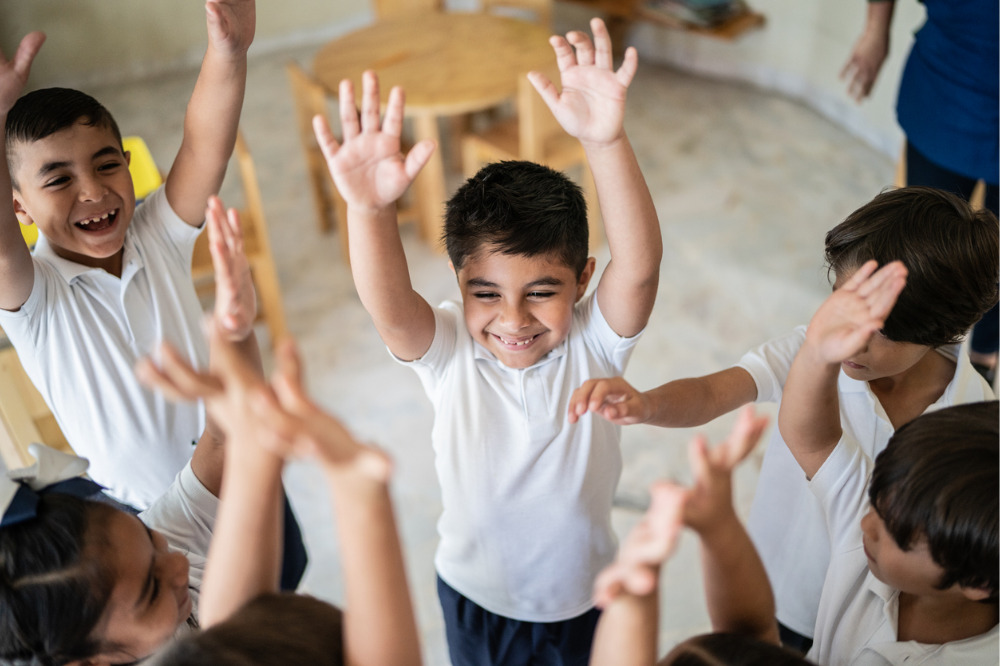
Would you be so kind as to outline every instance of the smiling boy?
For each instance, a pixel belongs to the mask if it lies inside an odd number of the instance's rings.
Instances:
[[[132,366],[160,342],[169,341],[197,366],[207,363],[207,351],[198,326],[203,312],[190,281],[191,254],[205,216],[208,198],[219,191],[234,145],[246,82],[246,54],[255,33],[254,0],[206,0],[208,47],[186,111],[183,140],[164,185],[137,207],[120,132],[111,114],[92,97],[76,90],[52,88],[31,92],[18,99],[27,79],[30,63],[45,37],[39,32],[27,36],[11,62],[0,56],[0,119],[4,120],[6,163],[0,173],[0,196],[14,203],[0,211],[0,320],[27,373],[44,398],[74,451],[91,460],[90,475],[118,498],[140,508],[148,507],[167,487],[188,460],[206,424],[203,409],[197,405],[175,405],[138,385]],[[41,235],[33,255],[21,239],[17,224],[36,224]],[[232,334],[246,338],[250,331],[248,323]]]
[[[426,143],[417,144],[404,159],[398,146],[403,107],[401,90],[392,90],[381,129],[377,80],[366,72],[360,122],[350,82],[341,83],[340,98],[344,144],[338,146],[322,118],[316,121],[317,134],[337,186],[347,202],[351,266],[358,293],[392,355],[415,369],[436,410],[432,437],[444,509],[438,525],[441,539],[435,562],[452,664],[587,664],[597,614],[589,594],[593,578],[614,556],[615,541],[610,522],[612,499],[621,469],[618,428],[597,418],[573,427],[562,417],[577,381],[623,370],[637,338],[645,326],[655,298],[662,247],[659,226],[651,198],[623,128],[625,93],[636,69],[636,52],[630,48],[619,71],[612,68],[610,40],[603,22],[592,20],[594,42],[578,31],[551,40],[561,72],[562,92],[539,73],[528,75],[563,127],[584,145],[597,187],[612,258],[593,296],[584,297],[595,267],[589,256],[586,210],[580,189],[561,174],[533,163],[509,162],[486,166],[448,201],[444,237],[463,300],[432,308],[411,286],[393,206],[435,147]]]

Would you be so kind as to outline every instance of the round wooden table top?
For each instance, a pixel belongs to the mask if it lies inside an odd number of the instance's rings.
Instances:
[[[478,13],[430,13],[389,21],[382,21],[334,40],[322,47],[313,62],[313,76],[335,97],[342,79],[349,78],[354,81],[356,93],[360,95],[361,73],[372,68],[379,76],[383,104],[393,86],[402,86],[406,94],[407,115],[424,114],[449,115],[481,110],[498,104],[516,95],[517,77],[531,70],[555,64],[555,55],[548,41],[550,30],[540,25],[510,18]]]

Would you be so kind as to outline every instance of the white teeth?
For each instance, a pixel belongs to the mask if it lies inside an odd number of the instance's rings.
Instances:
[[[518,346],[524,346],[530,343],[534,338],[529,338],[520,342],[516,341],[510,341],[498,336],[503,343],[507,345]]]

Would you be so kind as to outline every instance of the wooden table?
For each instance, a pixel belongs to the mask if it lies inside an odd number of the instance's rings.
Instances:
[[[543,26],[514,19],[486,14],[452,13],[429,13],[398,20],[380,22],[332,41],[320,49],[313,62],[313,75],[333,97],[337,95],[339,81],[350,78],[360,94],[362,71],[372,69],[379,75],[383,105],[392,86],[402,86],[406,94],[406,115],[413,120],[415,140],[432,139],[439,146],[414,183],[422,234],[428,240],[439,239],[447,193],[438,118],[488,109],[516,96],[517,76],[554,62],[555,56],[548,42],[550,31]]]

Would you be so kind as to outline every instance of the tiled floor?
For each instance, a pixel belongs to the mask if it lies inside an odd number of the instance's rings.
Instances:
[[[630,91],[627,128],[656,203],[665,242],[659,297],[653,317],[625,376],[637,386],[646,389],[673,378],[712,372],[735,362],[745,350],[806,320],[828,289],[822,262],[823,233],[892,181],[891,161],[797,103],[739,84],[701,80],[643,62]],[[252,59],[242,126],[256,161],[290,325],[306,360],[311,390],[318,400],[343,418],[355,433],[390,450],[398,463],[394,492],[427,664],[448,664],[432,565],[440,503],[429,440],[433,414],[414,374],[390,360],[357,298],[335,235],[318,233],[282,66],[289,57],[308,65],[314,48]],[[183,113],[195,73],[185,73],[122,88],[90,90],[115,114],[124,132],[144,135],[160,165],[168,166],[179,144]],[[625,465],[614,523],[623,532],[635,522],[649,482],[660,477],[686,478],[685,442],[692,433],[635,426],[624,430]],[[323,480],[306,464],[293,464],[286,474],[290,494],[303,524],[312,562],[305,583],[305,590],[336,602],[342,595],[336,545]],[[708,626],[700,588],[696,542],[689,534],[663,575],[661,649]],[[458,293],[444,258],[405,229],[403,233],[415,287],[433,303]],[[752,461],[737,476],[739,509],[747,510],[757,475]],[[714,439],[725,433],[732,417],[724,417],[702,429]],[[222,194],[235,203],[240,194],[232,177]],[[607,261],[606,251],[598,254],[598,266]]]

